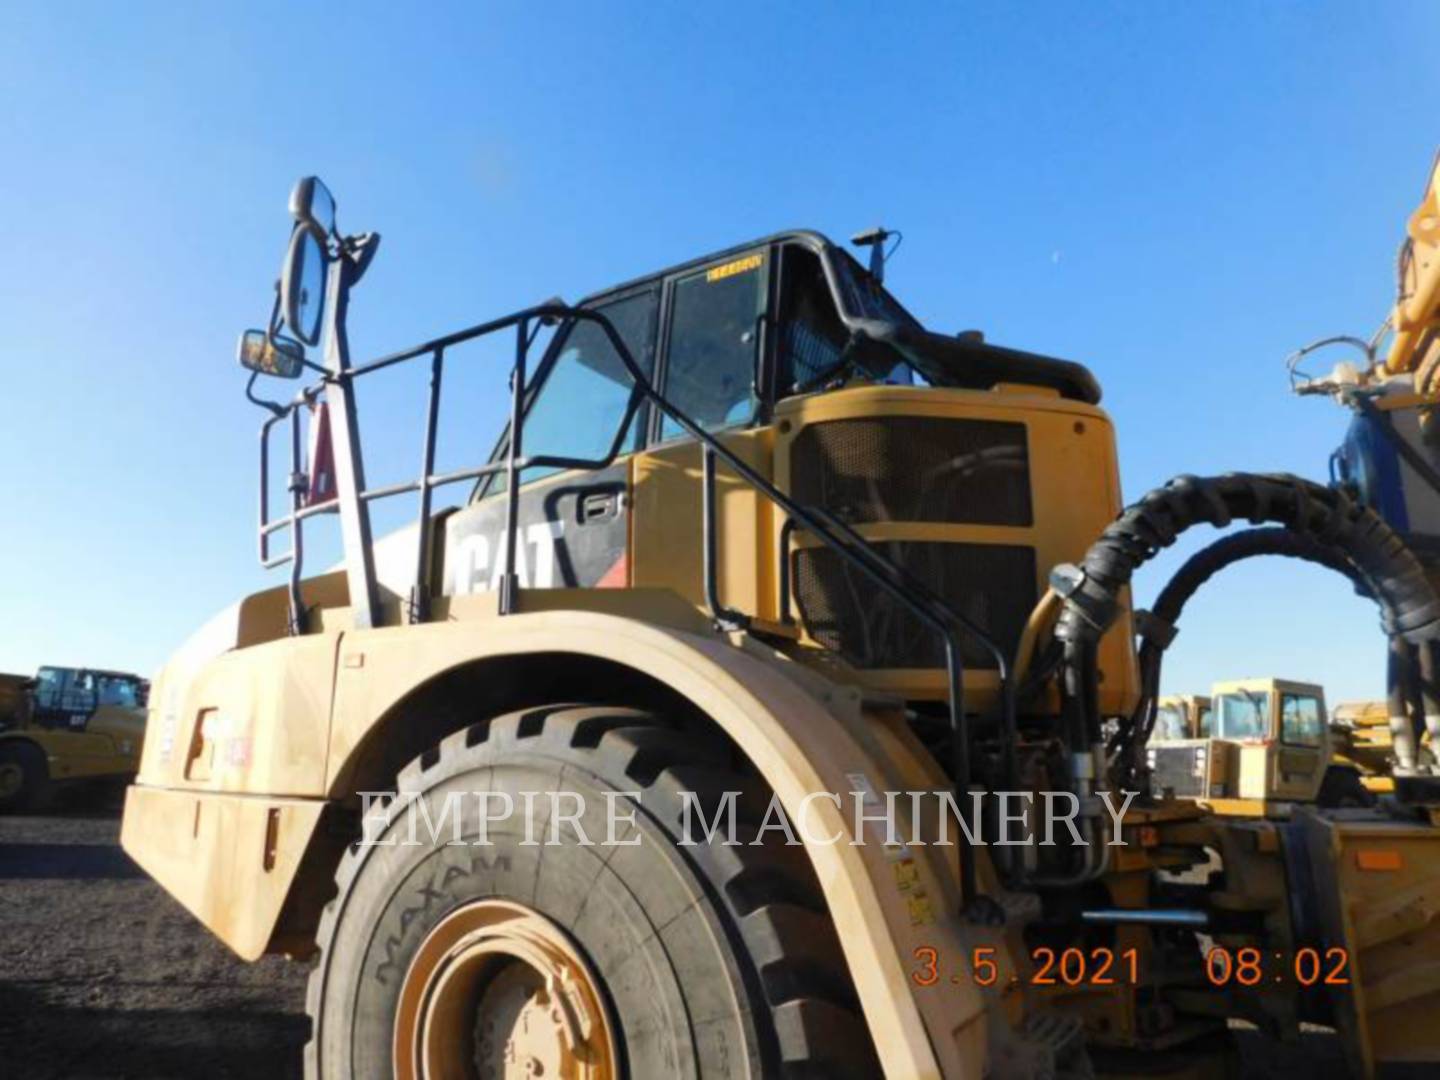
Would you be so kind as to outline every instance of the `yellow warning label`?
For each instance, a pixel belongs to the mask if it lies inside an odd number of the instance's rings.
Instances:
[[[893,864],[897,887],[902,891],[908,890],[918,883],[918,868],[912,859],[905,859]]]
[[[763,264],[763,254],[755,253],[712,268],[706,274],[706,282],[712,282],[757,269]]]
[[[910,894],[907,900],[907,905],[911,926],[925,925],[934,923],[934,913],[928,897],[924,893]]]

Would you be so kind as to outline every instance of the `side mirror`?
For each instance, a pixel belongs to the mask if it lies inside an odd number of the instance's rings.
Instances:
[[[287,379],[297,378],[301,373],[304,361],[304,347],[299,342],[277,335],[267,335],[265,331],[253,329],[244,332],[240,339],[238,350],[238,360],[243,367],[259,373]]]
[[[314,345],[319,341],[325,298],[326,280],[329,255],[323,240],[305,223],[297,222],[292,235],[281,277],[281,311],[286,325],[303,344]]]
[[[336,232],[334,198],[319,177],[310,176],[297,181],[290,198],[290,213],[296,222],[320,233],[322,240]]]

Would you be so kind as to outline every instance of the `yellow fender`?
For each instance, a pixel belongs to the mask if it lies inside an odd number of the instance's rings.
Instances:
[[[323,801],[349,797],[357,755],[378,726],[403,716],[406,698],[438,675],[480,661],[558,653],[599,659],[644,672],[692,702],[741,746],[794,822],[808,816],[813,837],[845,834],[838,844],[806,844],[871,1031],[891,1076],[980,1076],[986,1050],[984,1001],[968,979],[920,989],[911,980],[915,950],[929,947],[955,965],[963,959],[964,940],[955,910],[954,847],[885,848],[880,826],[855,845],[849,792],[866,782],[876,791],[935,788],[935,778],[902,733],[861,714],[860,692],[824,679],[754,641],[713,632],[688,609],[660,624],[653,596],[614,593],[593,602],[616,610],[646,604],[644,621],[605,611],[553,610],[496,617],[492,597],[457,598],[440,620],[422,625],[314,634],[232,651],[198,666],[182,688],[166,672],[152,699],[173,713],[149,728],[167,730],[170,753],[162,758],[159,736],[148,738],[139,784],[129,793],[122,843],[138,862],[240,954],[253,958],[265,950],[306,849],[315,838]],[[282,745],[291,753],[282,791],[271,774],[257,787],[248,763],[274,761]],[[331,687],[329,735],[321,754],[318,740],[303,734]],[[185,778],[180,761],[208,752],[211,765],[201,783]],[[216,746],[188,726],[208,715]],[[802,802],[810,792],[839,792],[846,812],[824,798]],[[552,698],[566,697],[561,671]]]

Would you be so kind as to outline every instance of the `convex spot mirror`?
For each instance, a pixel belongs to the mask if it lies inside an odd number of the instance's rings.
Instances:
[[[317,177],[307,177],[297,183],[290,196],[290,211],[295,223],[281,276],[281,305],[285,324],[302,343],[312,345],[318,344],[324,309],[330,238],[335,234],[335,205],[333,197]]]
[[[295,221],[319,233],[322,240],[336,233],[335,204],[332,194],[320,179],[312,176],[300,179],[292,191],[290,199],[290,212]]]
[[[265,331],[254,329],[243,332],[239,343],[238,356],[241,365],[250,370],[263,374],[290,379],[299,377],[304,363],[304,347],[300,342],[278,335],[267,335]]]

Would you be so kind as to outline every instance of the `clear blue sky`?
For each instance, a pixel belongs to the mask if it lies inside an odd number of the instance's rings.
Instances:
[[[0,671],[68,661],[151,671],[192,628],[238,595],[267,583],[252,550],[256,411],[244,403],[233,351],[237,330],[264,320],[286,232],[285,197],[296,176],[317,171],[337,192],[342,226],[382,231],[386,244],[355,301],[352,341],[360,354],[391,348],[554,295],[570,296],[777,228],[808,225],[841,237],[879,220],[906,231],[890,283],[914,311],[938,329],[984,328],[993,340],[1086,361],[1101,378],[1117,429],[1127,498],[1177,473],[1264,468],[1321,477],[1345,418],[1325,402],[1289,397],[1280,360],[1295,345],[1327,332],[1370,332],[1390,301],[1392,255],[1436,144],[1434,51],[1440,8],[1430,4],[989,5],[666,5],[268,5],[11,3],[0,8],[0,453],[7,507],[0,533]],[[1204,687],[1213,678],[1267,671],[1325,680],[1334,699],[1380,691],[1382,646],[1375,613],[1327,573],[1265,561],[1234,570],[1194,602],[1168,668],[1172,688]],[[500,416],[498,381],[459,402],[456,455],[486,450]],[[414,468],[416,449],[377,415],[372,479]],[[1179,563],[1169,556],[1139,581],[1144,603]],[[398,388],[387,406],[419,407]]]

